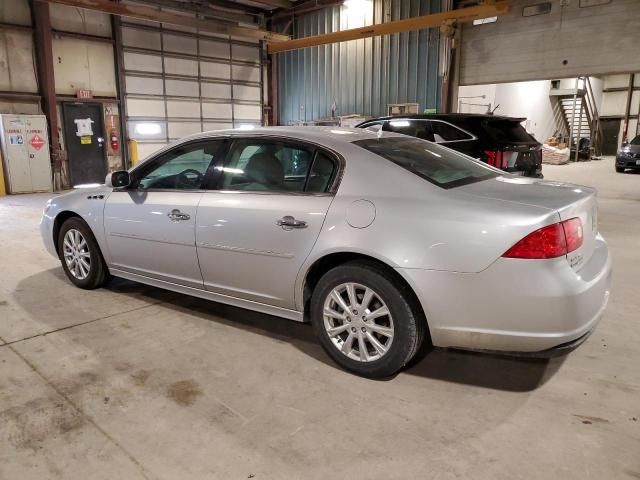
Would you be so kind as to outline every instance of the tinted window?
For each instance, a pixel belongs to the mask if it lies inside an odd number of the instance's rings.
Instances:
[[[535,142],[532,136],[528,134],[522,125],[518,121],[503,119],[492,119],[483,121],[483,126],[490,137],[495,141],[501,143],[531,143]]]
[[[385,122],[383,129],[384,130],[420,138],[425,140],[434,141],[434,137],[431,131],[428,121],[420,120],[399,119],[397,120],[390,120]]]
[[[323,184],[327,169],[322,160],[314,162],[314,149],[286,142],[263,140],[243,140],[235,143],[228,162],[224,168],[222,183],[222,189],[229,190],[268,191],[287,191],[300,192],[305,191],[305,186],[309,172],[311,171],[307,191],[324,191],[328,182]],[[330,180],[333,170],[333,163],[331,163]]]
[[[640,135],[632,139],[629,143],[633,145],[640,145]]]
[[[409,139],[397,137],[383,137],[379,139],[367,139],[354,142],[354,144],[380,156],[443,188],[451,188],[498,176],[496,172],[471,158],[447,148],[443,147],[417,139]]]
[[[440,143],[453,141],[468,140],[474,138],[460,129],[450,124],[435,120],[430,122],[434,140],[435,142]]]
[[[186,190],[201,189],[206,172],[217,154],[222,152],[223,141],[213,141],[209,142],[185,145],[177,147],[163,154],[157,159],[152,161],[151,165],[143,170],[142,176],[137,182],[137,187],[143,189],[153,189],[151,188]]]

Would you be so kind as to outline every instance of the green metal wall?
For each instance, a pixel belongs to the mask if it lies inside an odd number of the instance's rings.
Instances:
[[[335,102],[335,115],[360,114],[377,116],[386,114],[386,104],[413,102],[419,104],[419,111],[436,108],[439,103],[441,88],[438,71],[439,28],[421,30],[308,48],[278,54],[279,123],[285,125],[332,116],[332,106]],[[344,6],[335,6],[297,17],[292,25],[294,38],[320,34],[362,26],[362,19],[354,19]],[[369,6],[365,20],[366,24],[386,22],[439,12],[442,0],[368,0]]]

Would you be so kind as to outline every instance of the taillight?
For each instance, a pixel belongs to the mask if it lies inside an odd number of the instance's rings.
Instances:
[[[488,164],[500,169],[507,169],[507,156],[506,152],[501,151],[484,151],[487,159]]]
[[[578,217],[547,226],[532,232],[517,243],[506,252],[503,257],[511,258],[532,259],[544,259],[553,258],[565,255],[579,248],[583,242],[583,235],[582,222]]]

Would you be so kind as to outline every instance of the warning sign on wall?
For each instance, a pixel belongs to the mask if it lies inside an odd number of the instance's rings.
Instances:
[[[45,144],[44,140],[37,134],[35,134],[30,140],[29,142],[31,146],[37,150],[40,150]]]

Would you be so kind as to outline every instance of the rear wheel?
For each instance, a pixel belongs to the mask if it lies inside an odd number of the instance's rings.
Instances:
[[[374,264],[363,262],[352,262],[333,268],[322,277],[314,290],[311,301],[311,317],[314,329],[324,349],[342,367],[359,375],[376,378],[389,376],[397,372],[413,358],[423,342],[426,332],[426,323],[418,312],[410,294],[390,273]]]
[[[58,236],[58,254],[67,277],[77,287],[85,289],[94,289],[102,286],[107,281],[109,273],[96,240],[89,227],[83,220],[77,217],[72,217],[64,222],[60,229]]]

